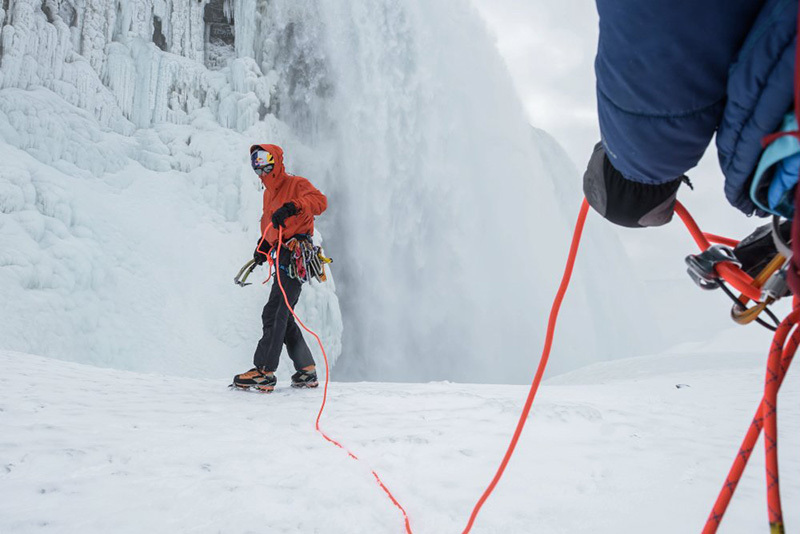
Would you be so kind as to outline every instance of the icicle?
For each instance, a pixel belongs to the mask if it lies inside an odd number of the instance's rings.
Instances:
[[[256,7],[256,0],[226,0],[226,4],[234,6],[232,15],[237,14],[234,19],[236,40],[235,45],[236,53],[237,57],[255,57],[256,26],[258,18],[258,11]]]

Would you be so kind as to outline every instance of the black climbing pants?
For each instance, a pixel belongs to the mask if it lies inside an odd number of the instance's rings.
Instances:
[[[277,369],[283,345],[286,345],[288,354],[293,362],[295,369],[299,371],[304,368],[315,364],[312,354],[303,337],[301,330],[287,306],[277,280],[274,279],[268,301],[262,312],[263,335],[258,343],[254,356],[254,367],[262,368],[269,372],[273,372]],[[277,269],[277,276],[279,276],[289,302],[294,309],[302,291],[302,283],[289,277],[283,269]],[[283,249],[281,254],[291,254],[287,249]]]

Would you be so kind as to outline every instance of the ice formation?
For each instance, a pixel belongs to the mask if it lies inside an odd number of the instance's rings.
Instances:
[[[338,298],[331,283],[306,290],[298,311],[322,334],[340,377],[397,380],[525,381],[538,348],[581,193],[562,185],[579,179],[551,141],[531,131],[507,74],[479,18],[466,0],[370,0],[331,2],[307,0],[44,0],[4,0],[0,14],[0,289],[6,301],[0,312],[0,347],[135,370],[218,376],[247,367],[258,335],[264,289],[241,291],[229,282],[255,245],[260,204],[257,182],[247,166],[246,147],[255,140],[284,144],[289,170],[308,177],[330,197],[330,210],[317,221],[335,262]],[[556,370],[642,351],[641,340],[619,336],[624,319],[645,313],[634,306],[609,323],[601,303],[614,300],[595,284],[589,268],[578,281],[568,318],[577,326],[557,344]],[[604,288],[632,278],[618,244],[600,229],[591,234],[591,245],[612,253],[618,267]]]

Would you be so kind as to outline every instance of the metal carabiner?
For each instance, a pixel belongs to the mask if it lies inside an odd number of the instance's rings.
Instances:
[[[763,302],[776,301],[789,294],[789,288],[787,278],[788,260],[780,269],[774,272],[764,284],[761,289],[761,299]]]

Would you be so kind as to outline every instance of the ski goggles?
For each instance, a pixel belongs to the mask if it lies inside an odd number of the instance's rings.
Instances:
[[[270,173],[274,168],[275,164],[275,160],[272,154],[265,150],[260,149],[252,152],[251,155],[251,165],[253,169],[257,174]]]

